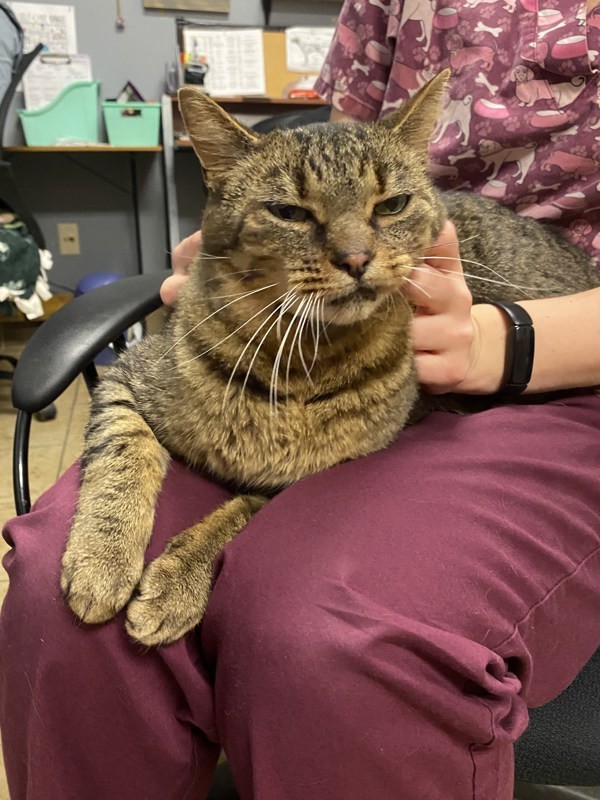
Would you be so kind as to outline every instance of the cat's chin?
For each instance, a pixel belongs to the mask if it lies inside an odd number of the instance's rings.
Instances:
[[[323,307],[322,313],[326,322],[337,325],[346,326],[367,320],[380,306],[385,299],[386,295],[374,288],[361,286],[346,294],[330,299]]]

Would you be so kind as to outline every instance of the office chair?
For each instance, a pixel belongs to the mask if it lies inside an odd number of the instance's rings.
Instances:
[[[18,514],[26,513],[30,507],[27,467],[27,457],[31,415],[56,399],[79,374],[83,372],[88,388],[93,388],[97,379],[93,358],[111,342],[119,342],[120,333],[161,305],[159,289],[165,274],[158,273],[128,278],[99,288],[70,302],[42,324],[27,344],[17,366],[13,383],[13,403],[17,411],[13,466],[15,502]],[[519,781],[536,784],[600,786],[600,649],[588,663],[571,686],[552,702],[531,712],[531,724],[516,746],[516,775]],[[228,787],[220,794],[208,795],[213,800],[236,797]],[[219,779],[224,786],[227,779],[222,768]]]

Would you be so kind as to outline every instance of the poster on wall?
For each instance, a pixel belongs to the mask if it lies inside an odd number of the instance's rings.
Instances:
[[[228,13],[230,9],[230,0],[143,0],[143,7],[149,9],[155,9],[185,11],[199,11],[219,13]]]
[[[188,27],[183,34],[183,47],[184,61],[187,65],[192,64],[207,63],[208,69],[204,86],[209,94],[221,97],[265,95],[266,91],[262,29],[221,29],[217,30],[200,27]]]
[[[46,50],[55,53],[73,53],[77,52],[75,14],[74,5],[59,5],[43,3],[21,2],[11,2],[10,5],[24,31],[24,52],[32,50],[39,42],[45,45]]]

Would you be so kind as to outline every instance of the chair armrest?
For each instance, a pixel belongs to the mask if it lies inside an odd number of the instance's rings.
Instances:
[[[27,344],[18,362],[12,382],[12,401],[15,408],[32,413],[39,411],[54,401],[98,354],[129,327],[159,307],[162,303],[158,292],[166,273],[152,273],[127,278],[101,287],[74,299],[54,314],[37,329]]]

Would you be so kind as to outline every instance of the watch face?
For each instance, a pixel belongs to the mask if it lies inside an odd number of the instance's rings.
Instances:
[[[513,348],[512,373],[509,378],[513,383],[526,387],[530,380],[532,372],[534,355],[535,342],[534,327],[530,324],[524,325],[516,325],[513,329],[513,334],[514,344]]]
[[[526,389],[531,377],[533,365],[535,344],[535,337],[532,319],[526,310],[516,303],[495,301],[489,303],[501,309],[509,319],[511,324],[507,331],[504,380],[503,384],[498,393],[502,395],[518,395]]]

